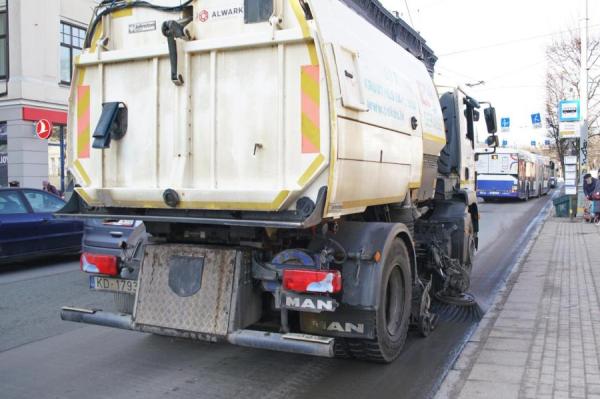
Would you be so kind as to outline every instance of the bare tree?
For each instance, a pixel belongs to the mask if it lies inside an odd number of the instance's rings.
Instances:
[[[559,119],[557,113],[557,106],[560,100],[580,98],[580,90],[579,86],[580,80],[581,56],[581,39],[578,33],[572,32],[571,33],[554,42],[546,48],[548,67],[546,78],[546,101],[545,106],[548,135],[552,140],[562,165],[564,164],[565,144],[559,139]],[[600,136],[600,37],[590,37],[588,45],[588,127],[589,137]]]

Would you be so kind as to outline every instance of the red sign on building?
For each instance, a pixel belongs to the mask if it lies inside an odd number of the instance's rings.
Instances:
[[[46,119],[41,119],[36,123],[35,127],[36,133],[39,138],[44,140],[48,139],[51,135],[53,126],[51,122],[50,122]]]

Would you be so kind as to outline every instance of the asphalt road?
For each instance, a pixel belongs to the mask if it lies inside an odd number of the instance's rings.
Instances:
[[[348,360],[325,359],[243,348],[228,345],[186,341],[94,326],[63,322],[59,319],[59,308],[64,305],[112,309],[111,294],[92,293],[87,288],[87,278],[79,271],[77,261],[68,259],[33,263],[0,271],[0,397],[5,398],[186,398],[364,398],[426,398],[432,396],[475,325],[471,323],[443,322],[430,337],[424,339],[411,335],[401,357],[391,365],[371,364]],[[527,202],[480,204],[481,217],[480,249],[475,260],[472,282],[472,290],[484,310],[488,307],[526,243],[531,228],[541,220],[540,213],[548,204],[549,196]]]

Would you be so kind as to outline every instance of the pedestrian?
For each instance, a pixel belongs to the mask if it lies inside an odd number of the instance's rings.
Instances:
[[[588,172],[584,177],[583,191],[585,196],[590,202],[590,214],[594,216],[594,222],[600,225],[600,184],[598,179],[592,177]]]
[[[47,180],[43,180],[43,191],[45,191],[55,195],[59,197],[61,197],[60,191],[48,181]]]

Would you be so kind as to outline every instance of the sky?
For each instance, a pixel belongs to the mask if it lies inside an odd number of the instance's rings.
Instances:
[[[498,118],[509,117],[511,121],[510,132],[500,134],[500,140],[507,140],[510,146],[517,145],[522,146],[529,145],[532,139],[541,144],[546,139],[545,129],[532,129],[531,114],[540,112],[544,120],[545,76],[546,68],[545,49],[554,40],[558,40],[570,30],[578,30],[584,15],[584,0],[380,0],[389,10],[398,12],[402,19],[418,31],[438,57],[434,79],[439,84],[464,85],[483,80],[485,84],[466,89],[476,99],[491,101],[496,108]],[[589,35],[600,35],[600,0],[588,0]]]

